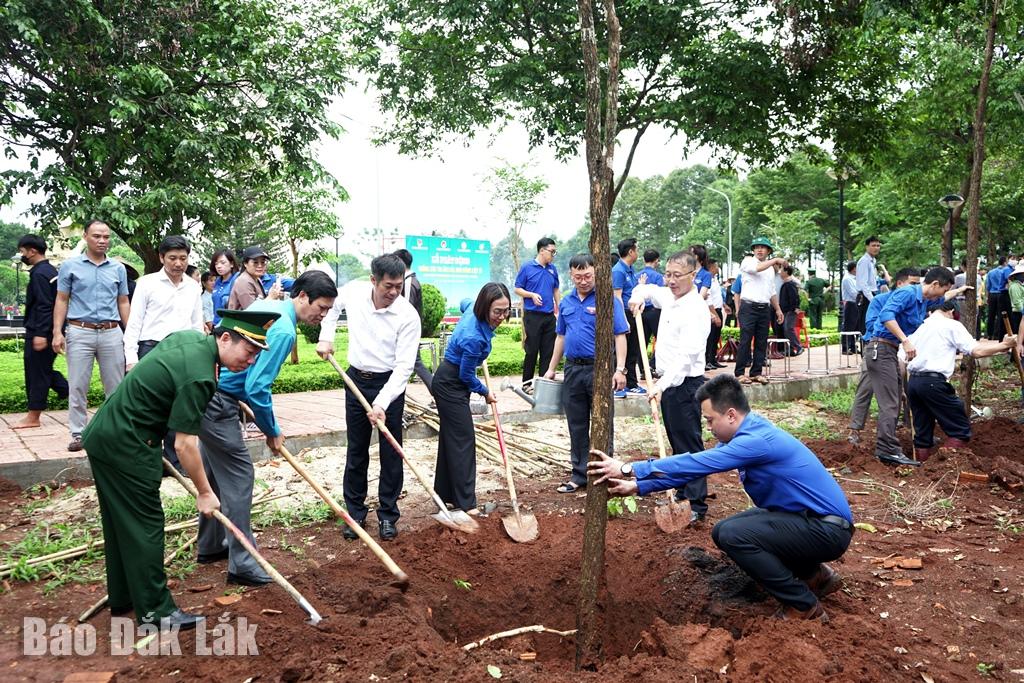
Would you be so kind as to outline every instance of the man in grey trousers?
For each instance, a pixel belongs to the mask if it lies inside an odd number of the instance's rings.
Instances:
[[[99,361],[101,379],[106,397],[110,397],[125,376],[125,361],[122,330],[127,323],[129,312],[128,287],[126,269],[122,264],[107,257],[111,233],[109,226],[101,220],[87,222],[84,230],[85,252],[62,263],[58,273],[56,298],[53,310],[53,329],[52,348],[55,353],[66,353],[69,391],[69,426],[72,437],[67,449],[73,452],[82,450],[81,434],[87,424],[87,398],[94,362]]]
[[[267,349],[258,356],[254,364],[239,372],[222,369],[217,389],[207,407],[201,424],[199,438],[205,471],[214,492],[220,500],[222,512],[255,544],[250,525],[254,470],[251,458],[245,446],[239,417],[240,401],[244,401],[253,412],[254,420],[266,437],[266,443],[273,452],[278,452],[284,444],[284,437],[273,413],[271,387],[295,343],[297,321],[318,326],[333,305],[338,292],[331,278],[321,271],[310,270],[296,279],[287,300],[256,299],[246,310],[278,313],[280,317],[270,326],[266,337]],[[272,580],[235,537],[224,532],[224,527],[215,520],[199,515],[198,563],[205,564],[228,559],[227,583],[257,587]]]

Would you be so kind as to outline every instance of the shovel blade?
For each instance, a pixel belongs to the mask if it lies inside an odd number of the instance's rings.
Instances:
[[[531,514],[521,514],[517,517],[515,514],[502,517],[502,523],[506,532],[513,541],[520,543],[528,543],[536,540],[539,536],[539,529],[536,517]]]
[[[671,499],[667,504],[656,506],[654,512],[655,522],[659,529],[666,533],[675,533],[689,526],[690,522],[691,513],[689,501],[678,502]]]
[[[475,533],[479,530],[479,526],[478,522],[462,510],[455,510],[451,511],[440,511],[430,516],[443,525],[451,529],[468,533]]]

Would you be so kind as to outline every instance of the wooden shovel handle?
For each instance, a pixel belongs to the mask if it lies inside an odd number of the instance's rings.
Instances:
[[[1022,364],[1020,356],[1018,352],[1018,347],[1014,346],[1012,349],[1012,356],[1017,366],[1019,376],[1022,386],[1024,386],[1024,367]],[[1008,314],[1003,310],[1002,316],[1004,327],[1008,334],[1015,334],[1017,331],[1012,330],[1010,320]]]
[[[511,465],[510,461],[507,456],[505,443],[498,410],[496,403],[491,403],[490,406],[495,425],[495,429],[500,451],[503,461],[507,484],[514,513],[518,519],[520,515],[517,497]],[[490,381],[489,369],[485,359],[482,364],[485,383],[489,393],[492,393]]]

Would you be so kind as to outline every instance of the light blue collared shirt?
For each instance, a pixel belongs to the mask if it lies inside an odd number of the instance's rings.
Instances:
[[[281,314],[267,332],[267,349],[258,354],[254,364],[242,372],[232,372],[226,369],[221,370],[218,388],[234,397],[247,403],[253,411],[255,423],[266,436],[278,436],[281,432],[274,416],[271,389],[285,361],[289,357],[296,339],[296,329],[297,319],[293,302],[290,298],[283,300],[256,300],[246,310],[277,312]]]
[[[877,290],[877,280],[876,259],[866,253],[857,261],[856,274],[856,285],[858,293],[863,293],[868,300],[871,300]]]
[[[84,252],[78,256],[70,258],[62,263],[58,273],[57,290],[70,295],[67,314],[67,319],[93,323],[98,323],[121,320],[118,304],[118,296],[128,296],[128,286],[126,270],[122,263],[107,258],[98,265],[90,260]]]

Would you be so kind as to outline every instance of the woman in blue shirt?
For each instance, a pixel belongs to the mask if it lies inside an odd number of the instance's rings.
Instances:
[[[234,253],[229,249],[222,249],[215,252],[210,263],[210,271],[215,274],[212,292],[214,311],[227,307],[227,303],[238,272],[237,262]],[[218,325],[220,317],[214,313],[214,325]]]
[[[463,314],[448,342],[444,358],[431,384],[440,420],[434,489],[445,503],[472,514],[478,514],[475,489],[476,477],[475,435],[469,401],[471,392],[484,396],[488,403],[496,403],[496,398],[476,376],[477,369],[490,354],[494,329],[509,317],[511,298],[505,284],[490,282],[481,289],[472,308],[464,305]]]

